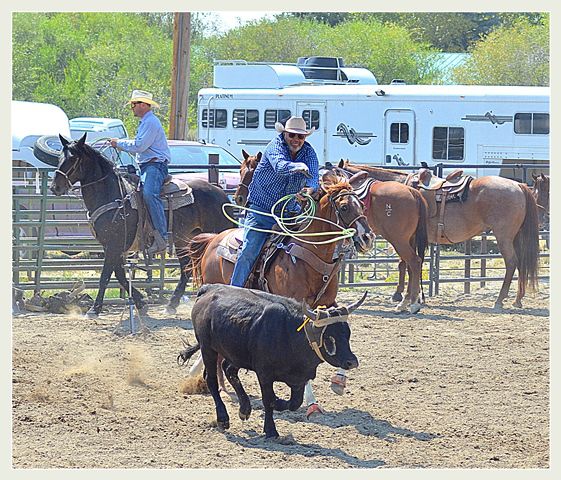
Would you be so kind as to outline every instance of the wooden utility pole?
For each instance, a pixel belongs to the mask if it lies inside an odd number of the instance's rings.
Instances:
[[[172,83],[171,96],[170,121],[169,138],[183,140],[187,139],[188,127],[187,117],[188,113],[189,83],[190,75],[190,23],[191,13],[174,13],[173,48]]]

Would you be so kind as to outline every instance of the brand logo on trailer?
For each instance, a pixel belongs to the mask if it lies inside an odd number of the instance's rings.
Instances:
[[[337,127],[337,133],[332,136],[339,137],[345,137],[350,144],[352,145],[356,143],[358,145],[366,145],[370,143],[372,138],[377,136],[370,132],[357,132],[352,128],[348,126],[341,122]]]

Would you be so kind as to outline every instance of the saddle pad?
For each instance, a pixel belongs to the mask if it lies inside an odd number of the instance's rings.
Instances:
[[[191,193],[192,191],[191,187],[189,186],[187,182],[183,180],[176,176],[172,176],[169,182],[165,183],[162,187],[160,195],[162,196],[176,193],[177,192],[182,192]]]
[[[243,228],[239,228],[232,231],[222,239],[217,248],[217,255],[222,258],[232,263],[236,263],[242,245],[243,239]]]

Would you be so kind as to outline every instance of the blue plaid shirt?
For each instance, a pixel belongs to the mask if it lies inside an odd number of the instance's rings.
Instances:
[[[274,204],[285,195],[298,193],[303,187],[313,187],[316,191],[319,187],[319,161],[313,148],[308,142],[304,142],[295,159],[291,159],[290,151],[281,133],[268,144],[262,157],[256,168],[252,181],[249,186],[249,198],[250,208],[256,208],[263,211],[269,212]],[[290,173],[290,167],[293,162],[302,162],[308,166],[312,178],[307,178],[303,173]],[[299,211],[300,207],[293,199],[287,207],[291,211]]]

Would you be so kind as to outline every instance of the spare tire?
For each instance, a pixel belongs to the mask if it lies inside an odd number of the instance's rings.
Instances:
[[[33,152],[38,159],[51,166],[58,166],[60,155],[62,151],[62,144],[59,137],[55,135],[46,135],[37,139],[34,145]]]

